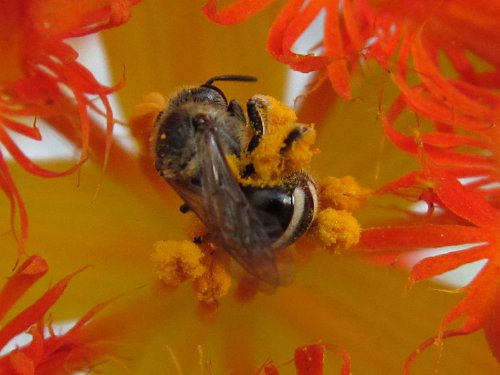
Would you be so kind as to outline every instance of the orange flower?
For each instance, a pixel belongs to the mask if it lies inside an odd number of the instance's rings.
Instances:
[[[372,60],[388,71],[399,92],[386,115],[380,103],[379,114],[385,134],[396,146],[420,160],[422,171],[405,174],[381,189],[379,193],[391,193],[408,198],[427,202],[429,209],[424,218],[420,218],[420,225],[376,227],[364,230],[360,247],[369,252],[405,251],[454,245],[471,245],[467,249],[424,259],[411,270],[410,283],[430,278],[477,260],[486,259],[487,263],[473,281],[465,288],[468,295],[443,318],[439,332],[439,339],[484,329],[496,358],[500,360],[500,325],[495,313],[499,303],[500,221],[499,203],[500,199],[500,132],[498,126],[500,115],[500,95],[493,90],[500,88],[500,44],[496,35],[500,27],[500,2],[455,0],[446,2],[397,0],[355,0],[337,1],[315,0],[290,0],[283,8],[271,28],[267,47],[272,56],[296,70],[305,72],[318,71],[327,75],[337,95],[346,99],[352,98],[350,75],[362,62]],[[215,0],[211,0],[204,6],[205,13],[215,22],[226,25],[241,22],[273,1],[256,2],[239,0],[218,11]],[[292,51],[295,43],[323,10],[325,17],[321,43],[310,50],[318,53],[298,54]],[[409,108],[417,117],[417,125],[409,131],[404,116]],[[423,343],[407,361],[407,372],[415,354],[435,341],[431,340]],[[461,316],[465,321],[456,330],[448,327]],[[306,105],[311,105],[313,99],[306,99]]]
[[[8,0],[0,2],[0,46],[3,52],[2,70],[0,74],[0,142],[18,163],[31,173],[44,177],[58,177],[73,173],[88,156],[89,150],[89,109],[102,114],[106,119],[107,135],[106,154],[109,150],[113,125],[113,115],[107,96],[119,87],[109,88],[101,85],[87,69],[77,61],[78,53],[64,41],[68,38],[81,36],[119,25],[127,21],[131,6],[140,0],[126,0],[82,1],[75,3],[55,0],[45,1],[30,0],[26,1]],[[50,122],[55,118],[59,118],[67,114],[63,126],[70,129],[79,126],[82,152],[79,162],[63,171],[48,170],[33,163],[15,143],[7,130],[38,141],[43,140],[35,119],[42,118]],[[0,187],[11,202],[11,220],[14,228],[15,216],[19,213],[20,236],[19,241],[19,254],[23,253],[28,233],[28,221],[24,203],[0,151]],[[90,96],[96,96],[104,107],[104,112],[98,109]],[[26,125],[20,119],[26,116],[34,125]],[[69,118],[76,111],[76,116]]]
[[[103,181],[100,167],[86,163],[77,188],[71,179],[41,181],[10,164],[10,169],[23,189],[26,205],[30,207],[30,238],[62,275],[89,262],[94,266],[78,278],[78,292],[61,299],[55,312],[58,319],[71,319],[80,313],[79,306],[85,303],[94,304],[122,293],[121,301],[131,298],[121,310],[92,321],[65,338],[55,354],[49,337],[44,342],[49,374],[60,369],[59,363],[72,359],[106,360],[106,344],[119,343],[114,358],[127,358],[126,367],[132,373],[253,373],[268,357],[280,364],[289,359],[292,349],[312,339],[338,343],[347,349],[359,373],[399,372],[402,362],[418,341],[435,333],[435,322],[450,300],[458,302],[456,296],[438,294],[426,287],[416,287],[412,297],[402,300],[401,290],[407,273],[398,270],[388,270],[336,252],[314,251],[297,259],[297,278],[292,285],[278,289],[273,295],[255,294],[251,287],[226,289],[223,277],[201,278],[192,284],[203,298],[227,294],[207,321],[200,318],[197,300],[187,285],[180,285],[176,292],[152,282],[154,272],[150,254],[154,243],[159,240],[168,240],[156,246],[159,253],[164,244],[187,239],[183,227],[189,225],[176,210],[181,203],[155,173],[152,162],[118,144],[111,149],[108,166],[106,180],[98,198],[93,200],[96,186]],[[195,2],[146,2],[134,12],[134,19],[117,33],[107,32],[110,66],[117,67],[116,79],[120,79],[123,62],[127,68],[127,92],[121,92],[125,112],[130,111],[138,96],[153,89],[167,92],[181,84],[198,84],[217,73],[253,74],[259,77],[258,86],[229,85],[222,88],[232,98],[245,99],[258,92],[278,98],[282,93],[286,67],[271,61],[256,45],[266,28],[266,18],[241,26],[233,34],[204,21]],[[366,165],[376,160],[373,144],[379,142],[379,135],[369,138],[361,125],[371,123],[377,113],[377,99],[367,81],[358,81],[363,101],[336,101],[335,115],[340,137],[332,137],[328,134],[334,127],[318,127],[322,153],[312,172],[318,175],[343,175],[353,172],[366,181],[372,172]],[[346,374],[350,365],[346,352],[318,344],[299,348],[295,356],[297,374],[329,372],[328,366],[337,366]],[[450,347],[451,359],[441,365],[444,372],[455,373],[482,365],[490,370],[497,367],[480,338],[476,335],[461,342],[459,348]],[[156,265],[165,276],[177,265],[182,266],[180,282],[187,276],[196,278],[202,264],[196,264],[197,249],[165,259]],[[68,128],[67,123],[79,123],[78,104],[70,113],[50,116],[50,124],[77,145],[81,143],[79,129]],[[320,183],[322,203],[342,204],[354,191],[340,193],[331,187],[350,185],[342,180]],[[89,118],[89,142],[100,166],[107,139],[106,132]],[[343,63],[331,65],[327,55],[314,59],[287,54],[284,58],[305,69],[310,60],[319,67],[342,73]],[[318,116],[331,107],[322,105],[331,98],[324,94],[319,104],[310,95],[306,102]],[[335,227],[330,231],[315,230],[312,247],[316,247],[318,237],[330,243]],[[302,1],[307,21],[322,2]],[[270,1],[239,1],[240,6],[265,7]],[[262,370],[270,374],[290,370],[269,363]],[[427,183],[428,202],[437,205],[441,202]],[[2,248],[13,247],[11,236],[0,236]],[[148,141],[150,129],[134,134],[137,140]],[[366,211],[380,223],[383,216],[371,206]],[[138,334],[132,339],[116,341],[116,336],[133,332]],[[343,364],[336,358],[324,358],[325,349],[340,355]],[[12,253],[4,252],[4,269],[12,263]],[[98,367],[104,373],[115,373],[111,363]],[[324,214],[327,222],[333,224],[343,218]],[[40,353],[40,341],[37,337],[30,353]],[[23,365],[37,363],[39,355],[19,362]],[[245,17],[244,8],[234,9],[233,17]],[[350,82],[339,75],[337,85],[341,88]],[[416,366],[428,369],[429,363],[422,359]],[[40,189],[51,199],[38,200]],[[332,35],[329,52],[338,47]],[[186,48],[192,40],[198,40],[196,48]],[[165,360],[165,348],[171,353],[172,361]],[[408,168],[404,157],[394,161]],[[351,162],[355,154],[360,169]],[[348,74],[355,62],[348,62]],[[466,349],[467,358],[458,354]],[[76,369],[70,360],[67,368]],[[42,329],[34,327],[33,336]]]
[[[80,318],[76,324],[66,333],[58,336],[53,333],[50,325],[46,327],[44,320],[47,312],[58,300],[75,274],[74,273],[65,277],[54,285],[30,306],[19,313],[0,329],[0,348],[4,348],[9,341],[18,335],[26,331],[33,337],[30,343],[11,351],[0,357],[0,373],[25,375],[30,374],[59,374],[88,369],[108,353],[109,345],[84,339],[84,333],[89,322],[106,304],[99,305]],[[48,268],[46,261],[38,256],[32,256],[22,264],[13,276],[9,279],[0,292],[0,298],[2,302],[0,306],[0,319],[4,318],[6,314],[27,290],[47,272]],[[46,338],[44,331],[47,328],[52,333]]]

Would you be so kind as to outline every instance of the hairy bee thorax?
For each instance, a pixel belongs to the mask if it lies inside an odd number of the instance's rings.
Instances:
[[[170,101],[168,106],[169,110],[162,112],[157,119],[153,142],[155,148],[154,152],[156,156],[155,167],[163,178],[184,180],[194,178],[200,174],[200,159],[199,145],[202,141],[203,133],[210,127],[218,128],[221,139],[221,145],[225,154],[240,155],[241,151],[241,146],[245,136],[240,129],[240,120],[228,113],[225,106],[213,105],[206,101],[188,101],[185,94],[181,93]]]

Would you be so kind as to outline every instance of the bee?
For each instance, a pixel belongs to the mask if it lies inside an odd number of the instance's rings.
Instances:
[[[298,239],[312,224],[318,205],[317,188],[311,177],[300,170],[285,177],[282,183],[271,186],[253,186],[240,183],[228,161],[228,154],[239,158],[255,149],[266,134],[266,102],[259,94],[247,100],[247,111],[248,121],[240,104],[235,99],[228,102],[221,89],[213,84],[217,81],[253,82],[257,80],[254,76],[224,75],[213,77],[200,86],[183,89],[171,98],[166,107],[157,117],[154,126],[152,142],[156,170],[184,201],[181,211],[193,211],[207,227],[209,240],[228,253],[249,273],[268,284],[281,285],[290,283],[293,278],[293,263],[284,249]],[[299,124],[284,141],[283,152],[287,150],[307,129]],[[252,175],[253,166],[248,165],[243,174]]]

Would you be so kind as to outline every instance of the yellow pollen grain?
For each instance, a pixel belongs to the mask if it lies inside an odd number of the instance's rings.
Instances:
[[[327,250],[338,251],[347,249],[353,246],[359,242],[361,229],[356,219],[349,212],[341,210],[336,210],[332,208],[328,208],[319,212],[316,217],[315,224],[312,229],[314,236],[325,246]]]
[[[351,212],[357,211],[366,201],[370,194],[370,190],[360,186],[353,177],[349,176],[339,178],[333,177],[328,177],[321,180],[318,185],[319,185],[320,199],[321,207],[330,207],[339,210],[343,210]]]
[[[197,245],[190,241],[158,241],[154,246],[154,251],[151,257],[155,267],[158,278],[160,280],[168,286],[173,287],[179,286],[182,282],[200,277],[206,270],[202,262],[203,253]]]

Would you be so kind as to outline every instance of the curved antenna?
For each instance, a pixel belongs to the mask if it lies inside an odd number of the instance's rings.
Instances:
[[[246,75],[219,75],[221,76],[217,76],[213,77],[206,81],[206,83],[202,86],[212,86],[213,83],[217,81],[229,81],[250,82],[256,82],[258,77]]]

